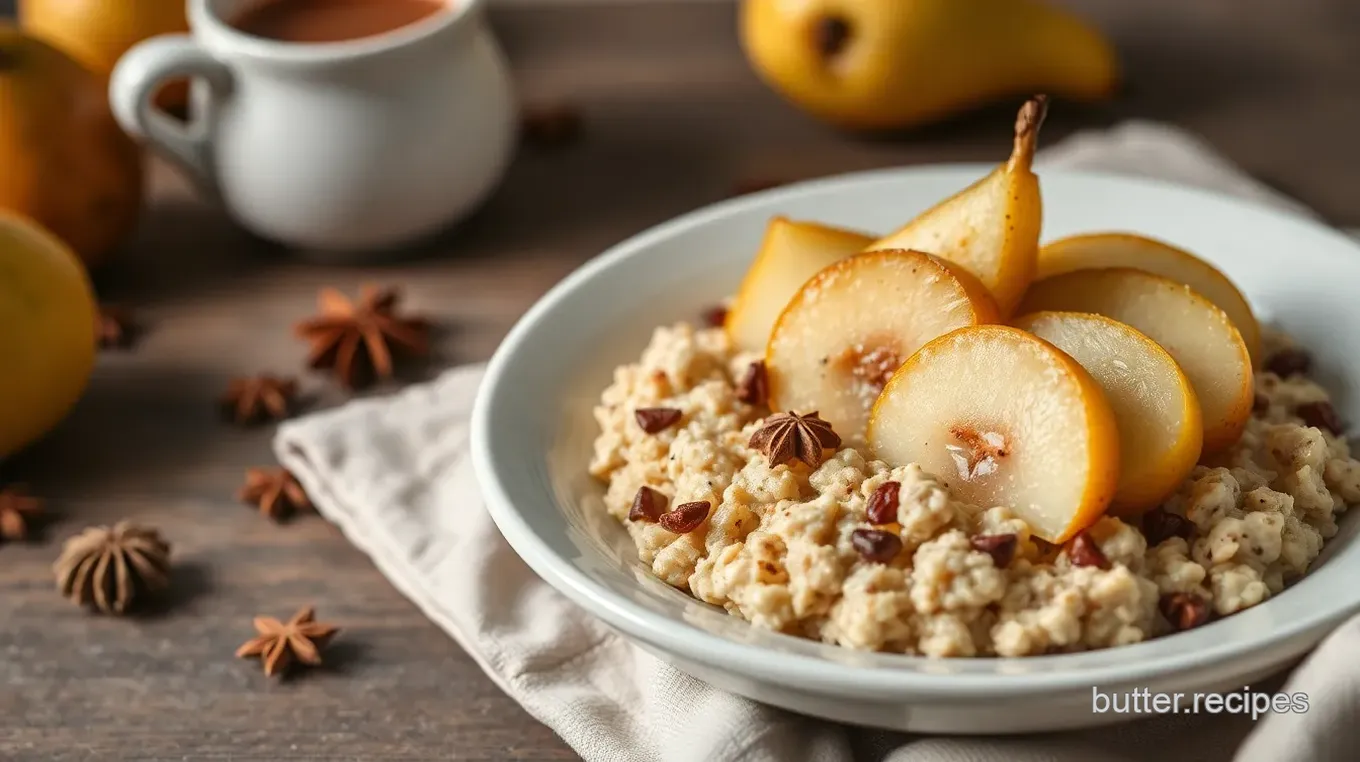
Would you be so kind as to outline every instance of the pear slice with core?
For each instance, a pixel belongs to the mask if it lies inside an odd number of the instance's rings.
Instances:
[[[1203,423],[1203,451],[1211,454],[1237,441],[1245,427],[1254,401],[1254,383],[1251,361],[1245,342],[1227,314],[1191,287],[1161,276],[1129,268],[1077,270],[1038,281],[1030,290],[1021,306],[1021,312],[1053,310],[1098,313],[1129,325],[1161,345],[1179,365],[1192,384],[1201,407]]]
[[[1018,114],[1013,152],[1010,159],[980,181],[929,209],[898,231],[870,245],[869,249],[914,249],[939,256],[968,270],[991,292],[1003,317],[1010,315],[1034,277],[1042,218],[1042,205],[1039,182],[1031,167],[1047,105],[1046,97],[1039,96],[1026,102]]]
[[[798,291],[778,319],[766,349],[770,407],[775,411],[818,412],[844,440],[861,443],[868,413],[886,381],[908,357],[929,340],[960,327],[998,320],[996,308],[985,289],[968,274],[956,272],[932,256],[911,251],[874,251],[846,258],[819,272]]]
[[[1158,240],[1130,233],[1108,232],[1072,236],[1049,243],[1040,248],[1037,279],[1042,279],[1076,270],[1119,267],[1140,269],[1187,285],[1207,298],[1227,314],[1241,334],[1250,354],[1259,362],[1262,356],[1260,327],[1246,298],[1229,278],[1211,264],[1189,252]]]
[[[1115,494],[1119,476],[1119,441],[1114,413],[1098,383],[1078,362],[1046,341],[1012,326],[986,325],[961,328],[926,344],[902,366],[887,384],[872,411],[867,438],[875,456],[893,466],[917,463],[943,480],[960,500],[982,507],[1009,506],[1044,540],[1060,544],[1099,518]]]
[[[775,321],[799,288],[818,272],[837,261],[863,250],[873,239],[864,233],[775,216],[769,223],[759,251],[727,312],[725,328],[734,345],[742,351],[763,352],[769,340]]]
[[[1173,358],[1157,343],[1128,325],[1094,313],[1036,312],[1017,319],[1011,323],[1048,341],[1080,363],[1101,387],[1114,412],[1120,439],[1120,480],[1109,512],[1126,516],[1137,515],[1160,504],[1179,487],[1197,463],[1201,452],[1203,428],[1199,403],[1189,380]]]

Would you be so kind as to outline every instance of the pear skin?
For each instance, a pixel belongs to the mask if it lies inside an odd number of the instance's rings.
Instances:
[[[1111,97],[1118,83],[1118,63],[1111,44],[1096,30],[1065,11],[1036,0],[742,0],[740,34],[745,52],[760,77],[787,99],[821,119],[849,130],[901,129],[930,123],[987,103],[1036,92],[1074,101],[1098,101]]]
[[[769,222],[759,251],[727,312],[724,328],[735,346],[744,351],[763,353],[779,315],[805,282],[827,266],[861,251],[874,237],[855,231],[777,216]]]
[[[1008,161],[978,182],[931,208],[894,233],[870,245],[869,250],[910,249],[931,253],[968,271],[990,291],[1003,317],[1008,317],[1024,295],[1036,272],[1042,216],[1042,202],[1038,179],[1031,168],[1047,104],[1046,96],[1036,96],[1022,106],[1017,118],[1013,151]]]

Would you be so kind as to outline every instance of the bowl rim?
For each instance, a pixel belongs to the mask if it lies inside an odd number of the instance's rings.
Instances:
[[[506,485],[516,469],[497,459],[495,408],[500,404],[500,382],[520,346],[567,296],[616,264],[644,253],[659,241],[765,204],[887,179],[909,179],[912,174],[955,173],[971,182],[994,167],[983,163],[945,163],[860,171],[796,183],[708,205],[648,228],[594,256],[554,286],[516,322],[488,364],[471,416],[472,460],[490,515],[509,544],[539,577],[595,617],[632,638],[685,659],[794,688],[844,692],[848,687],[865,700],[1009,698],[1150,681],[1167,674],[1221,665],[1240,656],[1286,646],[1291,641],[1325,631],[1360,609],[1360,586],[1354,586],[1347,600],[1338,600],[1278,622],[1270,631],[1246,638],[1225,639],[1196,648],[1180,648],[1150,659],[1143,647],[1210,631],[1238,615],[1183,634],[1166,636],[1135,644],[1072,654],[964,659],[992,664],[1045,665],[1056,669],[1009,674],[953,672],[944,674],[916,669],[892,669],[892,662],[904,667],[941,663],[941,659],[901,654],[856,652],[891,662],[886,665],[849,664],[808,654],[786,652],[729,639],[696,626],[646,609],[590,577],[551,548],[514,504]],[[1162,180],[1098,171],[1045,168],[1045,176],[1137,186],[1149,190],[1196,197],[1201,201],[1236,206],[1239,213],[1271,219],[1275,223],[1307,227],[1312,234],[1331,238],[1360,257],[1360,245],[1342,233],[1306,216],[1247,200]],[[1092,653],[1129,654],[1129,658],[1067,671],[1055,668]],[[831,647],[813,640],[763,630],[771,636]],[[1264,609],[1281,598],[1273,597],[1246,611]],[[1293,586],[1305,585],[1316,576],[1310,573]],[[1291,588],[1296,601],[1303,594]]]

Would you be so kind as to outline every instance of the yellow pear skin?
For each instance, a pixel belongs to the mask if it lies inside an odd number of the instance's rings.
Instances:
[[[790,101],[828,122],[849,129],[875,130],[905,128],[933,122],[988,102],[1038,92],[1076,101],[1098,101],[1112,96],[1118,81],[1116,54],[1101,33],[1066,12],[1037,0],[742,0],[740,32],[746,54],[761,77]]]
[[[1009,316],[1025,294],[1036,273],[1042,221],[1042,199],[1039,181],[1032,169],[1039,133],[1047,111],[1048,97],[1040,94],[1024,102],[1017,115],[1012,153],[1008,160],[982,179],[919,215],[904,227],[867,247],[871,250],[908,248],[930,253],[970,273],[990,291],[1002,316]]]

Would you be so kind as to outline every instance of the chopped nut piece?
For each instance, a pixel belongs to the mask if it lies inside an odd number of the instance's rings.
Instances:
[[[1304,422],[1308,426],[1321,429],[1335,435],[1340,435],[1344,430],[1344,425],[1337,414],[1333,406],[1327,401],[1304,403],[1297,407],[1295,412]]]
[[[1294,375],[1305,375],[1311,370],[1312,360],[1311,355],[1305,351],[1292,347],[1287,347],[1277,352],[1269,358],[1265,364],[1265,369],[1283,378]]]
[[[866,513],[870,523],[878,525],[890,524],[897,521],[897,514],[900,502],[899,497],[901,483],[894,481],[887,481],[878,487],[869,497]]]
[[[886,564],[892,561],[901,551],[903,547],[901,539],[894,533],[881,530],[860,528],[853,531],[851,537],[852,546],[867,561]]]
[[[665,511],[667,501],[662,493],[648,486],[642,486],[637,493],[628,515],[629,521],[643,521],[651,523],[657,522]]]
[[[1142,518],[1142,528],[1149,547],[1154,547],[1172,537],[1179,537],[1188,540],[1193,536],[1194,525],[1185,517],[1167,511],[1163,508],[1159,507],[1151,510],[1144,514]]]
[[[707,517],[711,507],[709,501],[699,501],[681,504],[671,511],[661,515],[658,520],[664,528],[676,534],[685,534],[697,528]]]
[[[1074,566],[1092,566],[1109,570],[1110,562],[1098,545],[1086,531],[1082,531],[1072,538],[1068,552],[1070,560]]]
[[[658,407],[654,408],[640,408],[635,411],[635,419],[642,430],[648,434],[656,434],[672,426],[682,418],[683,414],[681,410],[671,408]]]
[[[840,448],[841,441],[828,423],[820,418],[817,411],[803,416],[791,412],[776,414],[766,419],[763,426],[753,434],[747,446],[763,453],[772,467],[795,460],[803,462],[810,468],[817,468],[823,461],[823,450]]]
[[[768,375],[765,364],[758,360],[750,365],[747,372],[737,386],[736,394],[738,399],[747,404],[756,406],[765,405],[768,400]]]
[[[725,326],[728,310],[727,306],[718,305],[708,309],[703,312],[702,317],[704,324],[711,328],[717,328]]]
[[[1209,608],[1206,602],[1195,594],[1178,592],[1161,596],[1158,606],[1161,613],[1176,630],[1181,631],[1188,630],[1206,623],[1209,617]]]
[[[974,549],[981,552],[987,553],[992,557],[993,563],[997,568],[1006,568],[1013,559],[1018,545],[1018,537],[1014,534],[1002,534],[1000,535],[981,535],[971,538],[971,544]]]

